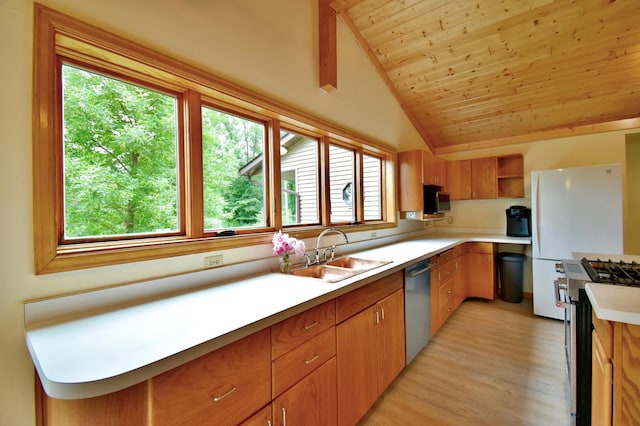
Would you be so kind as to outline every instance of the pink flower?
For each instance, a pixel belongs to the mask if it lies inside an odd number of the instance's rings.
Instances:
[[[283,233],[279,231],[274,234],[272,239],[273,249],[273,254],[277,256],[283,255],[287,253],[294,253],[299,256],[303,256],[305,251],[305,245],[303,241],[289,236],[289,234]]]

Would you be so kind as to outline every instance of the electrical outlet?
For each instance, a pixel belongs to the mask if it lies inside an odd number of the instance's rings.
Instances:
[[[212,255],[214,256],[209,256],[204,258],[204,267],[207,268],[212,268],[219,267],[223,265],[223,255]]]
[[[370,237],[371,239],[375,239],[377,237],[377,233],[375,232],[371,232]]]
[[[452,224],[454,220],[453,215],[452,217],[451,215],[447,217],[447,222],[450,224]]]

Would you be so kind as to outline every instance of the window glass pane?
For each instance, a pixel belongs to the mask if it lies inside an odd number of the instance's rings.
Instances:
[[[355,222],[354,195],[355,151],[330,144],[329,153],[329,170],[330,192],[330,201],[331,207],[330,220],[332,223],[349,222]]]
[[[62,66],[64,171],[64,238],[95,237],[129,234],[176,231],[180,228],[178,213],[177,124],[177,101],[175,97],[115,79],[69,66]]]
[[[382,162],[380,158],[379,158],[364,154],[363,157],[363,170],[364,202],[364,220],[382,220],[381,207],[381,168]]]
[[[264,124],[207,107],[202,107],[203,181],[204,197],[204,228],[210,230],[229,228],[265,226],[265,188],[263,152],[266,132]]]
[[[318,141],[314,139],[303,136],[287,131],[282,131],[280,135],[282,206],[282,225],[315,224],[319,223],[318,204]]]

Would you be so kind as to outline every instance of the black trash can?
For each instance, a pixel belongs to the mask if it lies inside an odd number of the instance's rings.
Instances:
[[[521,303],[523,296],[523,285],[524,263],[528,257],[524,254],[512,253],[499,253],[499,274],[501,290],[501,298],[505,301],[515,303]]]

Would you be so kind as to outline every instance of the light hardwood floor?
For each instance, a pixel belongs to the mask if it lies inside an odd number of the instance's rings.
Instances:
[[[493,301],[469,300],[464,302],[430,341],[428,345],[400,375],[359,425],[472,425],[515,426],[527,425],[562,426],[570,424],[568,402],[568,383],[565,372],[563,323],[559,321],[533,316],[531,300],[526,299],[518,305],[499,300]]]

